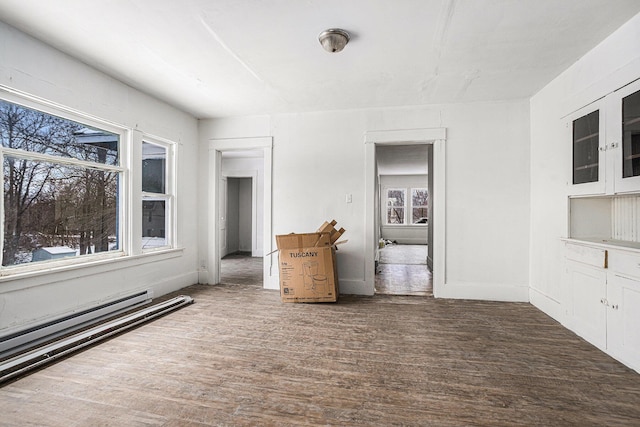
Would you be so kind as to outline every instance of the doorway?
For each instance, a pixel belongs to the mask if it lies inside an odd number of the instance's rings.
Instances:
[[[226,284],[248,285],[262,284],[262,259],[254,256],[256,252],[255,248],[256,236],[256,212],[254,186],[254,177],[234,177],[224,176],[221,180],[221,210],[226,211],[225,220],[221,221],[221,246],[220,251],[221,261],[220,282]],[[225,159],[223,155],[223,167]]]
[[[274,286],[270,282],[271,258],[263,256],[271,251],[271,159],[272,137],[234,139],[211,140],[209,144],[209,169],[208,192],[209,208],[212,213],[208,218],[207,252],[207,283],[214,284],[223,283],[221,279],[248,282],[268,288]],[[222,268],[227,259],[235,258],[230,273]],[[245,259],[248,264],[244,266],[238,260],[238,255]],[[238,272],[244,275],[241,280]],[[231,185],[231,194],[227,191]]]
[[[431,272],[432,293],[436,298],[444,292],[446,259],[445,218],[445,168],[446,162],[445,154],[446,128],[428,128],[385,131],[368,131],[365,136],[366,171],[365,204],[368,208],[365,220],[365,285],[372,296],[376,291],[376,271],[379,264],[380,239],[382,238],[382,215],[381,188],[377,161],[378,147],[422,145],[427,147],[428,153],[427,164],[429,175],[427,187],[429,200],[427,247],[427,264]]]
[[[376,221],[379,225],[380,236],[376,253],[375,294],[426,296],[433,296],[432,274],[427,262],[428,258],[430,214],[432,204],[429,196],[431,187],[429,165],[433,146],[426,144],[414,144],[410,145],[376,145],[376,181],[378,198],[374,206],[377,216]]]

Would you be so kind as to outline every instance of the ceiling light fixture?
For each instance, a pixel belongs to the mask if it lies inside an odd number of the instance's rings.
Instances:
[[[332,53],[336,53],[341,51],[346,45],[350,39],[349,33],[344,30],[340,29],[328,29],[319,34],[318,38],[323,48],[327,51]]]

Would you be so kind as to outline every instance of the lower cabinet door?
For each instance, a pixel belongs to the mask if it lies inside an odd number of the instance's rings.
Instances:
[[[610,354],[634,369],[640,372],[640,281],[616,275],[611,273],[608,278],[607,291],[607,349]]]
[[[605,270],[578,262],[567,260],[566,265],[568,295],[566,295],[565,306],[565,315],[567,326],[583,338],[601,349],[606,351],[607,341],[607,322],[606,299],[607,276]]]

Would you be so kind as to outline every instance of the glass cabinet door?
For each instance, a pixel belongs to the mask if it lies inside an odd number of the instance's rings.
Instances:
[[[599,181],[599,129],[600,125],[599,114],[599,109],[573,121],[573,184],[581,184]]]
[[[613,192],[617,193],[640,192],[640,79],[615,91],[611,94],[608,106],[610,112],[607,117],[607,142],[617,148],[613,151],[618,153],[614,160],[615,180]]]
[[[623,98],[622,101],[622,134],[623,164],[623,178],[627,178],[636,176],[640,176],[640,90]]]

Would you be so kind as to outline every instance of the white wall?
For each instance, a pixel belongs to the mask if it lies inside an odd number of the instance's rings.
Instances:
[[[239,239],[238,250],[245,252],[251,252],[252,250],[252,178],[240,178],[239,181],[239,223]]]
[[[531,99],[531,271],[530,282],[532,303],[560,321],[561,287],[563,258],[562,245],[559,239],[567,236],[568,206],[568,185],[571,180],[571,142],[568,138],[569,133],[565,125],[565,116],[640,77],[640,15],[637,15],[550,83]]]
[[[227,196],[226,203],[227,211],[226,215],[227,219],[226,226],[227,226],[226,235],[227,240],[226,243],[226,249],[225,253],[221,253],[221,258],[228,254],[236,252],[239,250],[239,218],[240,206],[239,199],[240,195],[239,190],[239,181],[235,178],[227,178],[226,182],[227,184]]]
[[[252,209],[254,209],[252,197],[252,178],[233,178],[229,177],[227,180],[227,240],[226,251],[228,255],[239,251],[244,252],[252,252],[252,229],[255,228],[252,222]]]
[[[0,84],[117,124],[177,142],[177,244],[182,249],[163,255],[140,256],[134,259],[123,259],[96,265],[16,278],[0,277],[0,334],[19,329],[29,324],[90,307],[118,296],[126,295],[136,290],[152,288],[157,296],[197,282],[196,210],[197,158],[197,121],[191,116],[141,93],[51,48],[0,22]]]
[[[367,131],[447,127],[447,183],[446,219],[447,259],[445,296],[506,300],[528,300],[529,196],[529,109],[527,100],[505,102],[346,111],[339,111],[203,120],[200,124],[201,150],[213,139],[273,136],[273,234],[313,231],[325,220],[336,219],[339,225],[347,230],[344,237],[350,240],[338,250],[338,271],[342,293],[365,294],[364,269],[365,211],[377,207],[364,205],[365,183],[365,152],[364,136]],[[204,164],[201,174],[203,196],[206,196],[207,174]],[[269,286],[277,288],[277,268],[272,268],[272,282]],[[352,203],[345,203],[346,194],[352,194]],[[201,242],[206,253],[207,243]]]
[[[411,199],[411,188],[428,188],[428,175],[382,175],[379,177],[381,188],[381,202],[380,207],[382,238],[404,244],[420,244],[427,245],[427,240],[428,228],[427,224],[419,225],[412,224]],[[386,212],[387,210],[386,199],[387,190],[393,188],[402,188],[406,190],[406,203],[407,207],[406,218],[406,224],[402,225],[390,225],[386,224]]]

